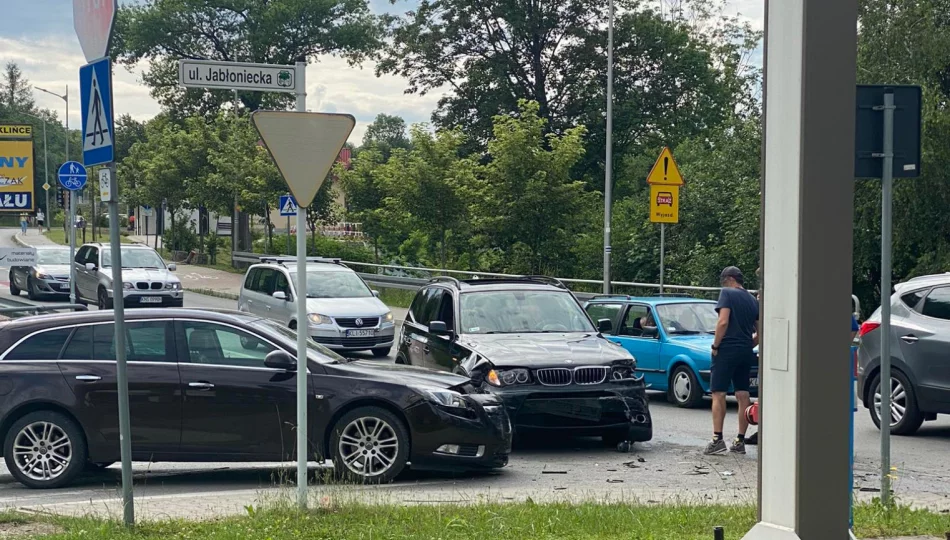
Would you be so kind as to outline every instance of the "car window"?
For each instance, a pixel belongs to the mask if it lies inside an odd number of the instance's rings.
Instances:
[[[585,309],[595,323],[602,319],[609,319],[612,324],[612,331],[608,333],[615,333],[617,326],[617,318],[624,304],[616,303],[591,303]]]
[[[454,298],[451,292],[442,290],[441,299],[440,298],[436,314],[432,320],[436,320],[444,322],[449,330],[455,330],[454,319]]]
[[[440,288],[432,288],[430,293],[427,295],[422,324],[428,326],[431,321],[438,319],[442,305],[442,301],[444,294],[444,290]]]
[[[714,334],[718,319],[718,315],[715,309],[716,304],[712,302],[683,302],[656,306],[660,321],[668,334],[681,335],[701,334],[705,333]]]
[[[74,261],[84,265],[87,254],[90,248],[86,246],[87,247],[81,247],[76,253]]]
[[[290,298],[290,287],[287,275],[283,272],[277,271],[276,281],[274,291],[279,291],[284,292],[287,297]]]
[[[91,360],[93,355],[93,326],[88,325],[78,327],[70,338],[62,355],[61,358],[65,360]]]
[[[572,294],[568,292],[544,290],[505,290],[492,291],[467,292],[461,296],[461,311],[460,332],[471,334],[504,333],[583,332],[596,332],[586,313],[576,302]]]
[[[37,251],[37,261],[39,265],[69,265],[69,251],[66,249],[41,249]]]
[[[426,301],[426,296],[431,289],[421,289],[415,296],[409,308],[409,312],[408,314],[412,321],[422,324],[421,319],[423,314]]]
[[[311,298],[364,298],[373,296],[372,291],[355,272],[346,269],[329,271],[309,269],[307,273],[307,296]],[[295,282],[297,274],[295,269],[291,269],[292,278]]]
[[[24,341],[5,356],[4,360],[54,360],[58,359],[65,343],[73,329],[70,327],[41,332],[32,336]]]
[[[260,268],[254,268],[248,272],[244,285],[244,289],[252,291],[256,291],[256,283],[260,272]]]
[[[920,301],[927,293],[927,289],[923,289],[925,290],[915,291],[904,295],[900,298],[906,305],[912,309],[916,309]]]
[[[128,361],[169,362],[174,362],[176,357],[167,353],[167,347],[169,323],[164,321],[152,321],[148,322],[126,322],[126,357]],[[114,324],[93,325],[93,360],[116,360],[115,335],[115,328]]]
[[[656,330],[657,326],[652,311],[648,306],[636,304],[630,306],[619,329],[618,334],[633,337],[644,337],[645,333],[644,330],[652,330],[652,333],[647,333],[647,337],[656,337]]]
[[[276,348],[251,334],[235,328],[214,323],[184,321],[183,322],[190,363],[244,367],[256,367],[263,368],[265,357]]]
[[[263,294],[270,295],[273,293],[277,273],[274,269],[268,268],[261,268],[258,278],[255,290]]]
[[[927,295],[921,312],[923,315],[946,320],[950,320],[950,287],[940,287],[934,289]]]
[[[149,248],[127,248],[123,247],[120,252],[121,258],[121,263],[123,268],[165,269],[166,267],[160,256],[153,250]],[[104,249],[102,255],[102,268],[111,267],[111,249]]]

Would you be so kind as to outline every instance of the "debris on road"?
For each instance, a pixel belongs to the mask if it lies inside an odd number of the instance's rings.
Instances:
[[[617,444],[617,451],[623,453],[629,453],[633,446],[633,442],[626,440],[628,441],[622,441]]]
[[[734,473],[731,471],[722,471],[720,474],[725,477],[729,477],[734,476]]]
[[[619,479],[607,479],[607,483],[623,483],[624,481],[625,480]]]
[[[567,474],[567,471],[553,470],[544,470],[543,469],[542,474]]]
[[[629,461],[624,463],[625,466],[632,469],[640,468],[640,466],[634,461]]]

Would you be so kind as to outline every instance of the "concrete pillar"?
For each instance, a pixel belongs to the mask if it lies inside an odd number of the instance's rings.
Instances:
[[[847,539],[849,514],[848,457],[849,373],[849,318],[851,304],[855,81],[857,0],[768,0],[766,4],[765,159],[763,197],[763,353],[760,503],[760,522],[744,537],[752,540]]]

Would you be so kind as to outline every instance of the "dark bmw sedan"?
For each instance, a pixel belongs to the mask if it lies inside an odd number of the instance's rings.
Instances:
[[[281,461],[294,459],[295,439],[296,334],[270,321],[239,313],[166,308],[127,311],[127,346],[133,461]],[[310,454],[317,460],[331,459],[339,475],[362,482],[390,482],[410,463],[414,469],[463,469],[498,468],[507,464],[512,432],[506,412],[496,396],[476,389],[466,377],[422,369],[345,359],[310,340],[308,357]],[[65,486],[86,468],[106,466],[120,458],[113,313],[87,312],[24,318],[0,323],[0,435],[5,462],[16,480],[34,489]]]

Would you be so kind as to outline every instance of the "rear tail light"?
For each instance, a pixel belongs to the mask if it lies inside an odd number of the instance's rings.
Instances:
[[[872,321],[866,321],[860,326],[859,333],[859,337],[862,337],[867,334],[875,330],[880,327],[881,323]]]

